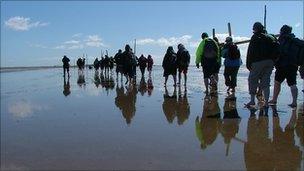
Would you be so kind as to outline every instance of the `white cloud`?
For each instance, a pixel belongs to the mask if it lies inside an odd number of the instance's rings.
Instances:
[[[80,42],[81,41],[74,40],[70,40],[63,43],[66,44],[79,44]]]
[[[47,46],[40,44],[29,44],[30,47],[41,48],[45,48],[43,49],[47,48]]]
[[[97,35],[89,35],[85,41],[87,46],[96,47],[101,47],[101,46],[105,47],[105,45],[103,43],[101,38]]]
[[[162,37],[158,39],[154,39],[150,38],[139,39],[137,42],[138,45],[147,45],[151,44],[151,45],[168,46],[172,46],[182,43],[186,45],[191,43],[189,42],[192,37],[191,35],[184,35],[180,37],[172,37],[166,38]]]
[[[297,28],[301,26],[301,23],[299,22],[295,24],[296,29]]]
[[[72,34],[72,38],[77,38],[82,36],[82,33],[77,33],[73,35]]]
[[[19,16],[9,18],[6,22],[5,20],[5,25],[10,28],[17,31],[26,31],[32,28],[37,27],[47,26],[50,23],[43,23],[39,21],[35,22],[31,22],[31,20],[32,19]]]

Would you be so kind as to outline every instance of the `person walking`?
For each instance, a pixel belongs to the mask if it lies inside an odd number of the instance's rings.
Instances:
[[[228,87],[227,92],[235,92],[235,88],[237,85],[237,77],[238,71],[241,65],[242,65],[242,61],[240,57],[240,52],[237,45],[234,44],[233,41],[232,37],[227,37],[225,41],[226,42],[223,48],[222,52],[222,56],[225,60],[224,61],[225,70],[224,68],[225,85]]]
[[[154,63],[151,55],[148,55],[147,61],[148,65],[147,69],[149,73],[149,76],[151,76],[152,71],[152,67]]]
[[[179,44],[178,46],[177,59],[178,76],[178,82],[177,84],[181,85],[181,73],[185,74],[184,75],[184,84],[186,87],[187,79],[187,74],[188,68],[190,61],[190,55],[188,51],[184,46],[183,44]]]
[[[177,57],[172,46],[169,46],[165,55],[163,59],[162,66],[164,70],[163,76],[165,77],[165,81],[164,86],[166,87],[169,74],[170,75],[172,75],[174,80],[174,86],[176,86],[176,81],[177,65]]]
[[[273,92],[273,98],[269,102],[270,105],[276,105],[279,93],[280,93],[281,87],[281,83],[286,79],[291,92],[292,98],[292,103],[288,105],[291,107],[296,107],[297,105],[297,101],[298,91],[296,79],[298,68],[297,54],[293,51],[292,44],[296,44],[301,45],[301,42],[303,47],[303,41],[302,43],[299,39],[295,38],[295,36],[292,32],[292,27],[287,25],[283,25],[280,30],[280,35],[278,39],[280,46],[279,45],[280,54],[278,59],[275,64],[276,69],[275,74],[275,80]]]
[[[69,69],[70,63],[69,65],[70,60],[65,54],[62,59],[63,64],[63,68],[64,78],[66,74],[67,71],[68,77],[70,77]]]
[[[213,39],[209,38],[207,33],[202,33],[201,38],[203,39],[202,40],[199,45],[196,52],[196,67],[199,68],[199,66],[200,62],[203,69],[204,81],[204,82],[206,90],[204,93],[209,94],[209,83],[214,86],[217,87],[217,83],[215,74],[217,73],[217,70],[221,60],[220,55],[219,48],[217,44]]]
[[[144,77],[146,66],[147,68],[147,62],[148,62],[146,57],[144,57],[143,53],[138,60],[139,67],[143,78]]]
[[[260,22],[256,22],[253,26],[253,34],[250,41],[248,48],[246,62],[246,66],[250,73],[248,79],[249,89],[249,93],[252,99],[244,106],[250,107],[255,105],[255,96],[257,92],[258,87],[261,89],[264,96],[264,106],[268,106],[268,103],[270,91],[270,77],[273,69],[274,63],[272,54],[273,52],[272,46],[273,42],[272,38],[265,33],[264,26]]]

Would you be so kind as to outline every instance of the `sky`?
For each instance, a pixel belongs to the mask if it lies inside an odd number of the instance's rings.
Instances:
[[[298,38],[303,38],[303,1],[183,1],[68,1],[1,1],[1,67],[24,66],[43,66],[62,65],[61,59],[63,55],[67,55],[71,60],[71,64],[75,63],[76,59],[86,54],[88,63],[92,63],[96,57],[100,58],[101,52],[114,56],[118,49],[124,49],[125,44],[129,44],[134,48],[134,39],[137,39],[136,56],[151,54],[156,64],[160,64],[168,46],[173,46],[176,51],[178,43],[183,43],[191,55],[191,65],[195,60],[195,52],[200,40],[201,32],[207,32],[211,37],[213,27],[221,43],[228,35],[227,22],[231,23],[233,37],[235,41],[250,39],[252,35],[252,26],[257,20],[263,23],[264,5],[267,5],[267,32],[277,34],[284,23],[293,27],[293,32]],[[239,45],[243,60],[245,60],[248,44]]]

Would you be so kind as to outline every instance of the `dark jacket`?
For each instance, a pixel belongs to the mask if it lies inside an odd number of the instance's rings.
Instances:
[[[252,63],[261,61],[266,60],[273,59],[272,50],[272,42],[273,40],[267,34],[261,33],[255,33],[251,38],[248,48],[247,55],[246,63],[246,67],[249,69],[251,69],[251,65]]]
[[[279,47],[280,53],[278,61],[276,61],[276,66],[278,67],[282,67],[290,65],[294,65],[297,66],[297,49],[293,49],[294,46],[290,46],[294,43],[300,46],[304,46],[304,45],[300,45],[303,44],[299,39],[295,38],[295,35],[291,33],[290,34],[286,34],[280,35],[279,40],[280,45]]]
[[[146,60],[148,59],[143,56],[141,56],[138,60],[138,65],[139,63],[140,68],[144,68],[147,67],[147,63],[148,61]]]
[[[64,56],[62,59],[63,64],[63,68],[64,66],[65,68],[69,67],[69,65],[70,59],[68,57]]]
[[[179,49],[177,53],[177,67],[182,68],[188,67],[190,62],[190,55],[188,51],[184,48],[183,49]]]
[[[119,52],[115,54],[114,58],[116,65],[122,65],[122,53]]]

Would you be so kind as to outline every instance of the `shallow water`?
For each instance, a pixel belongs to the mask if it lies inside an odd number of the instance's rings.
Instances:
[[[151,78],[146,73],[145,82],[138,77],[136,86],[127,86],[116,80],[116,76],[100,78],[100,73],[96,76],[93,70],[85,70],[83,76],[79,77],[77,69],[71,69],[71,78],[64,80],[61,69],[54,69],[1,73],[1,169],[25,170],[58,169],[62,170],[69,169],[134,169],[138,170],[147,169],[170,169],[175,170],[188,169],[217,170],[272,169],[303,170],[304,142],[303,127],[304,123],[303,108],[303,93],[299,93],[298,107],[295,111],[286,105],[292,101],[288,86],[284,82],[277,108],[261,109],[251,111],[242,107],[249,99],[247,81],[248,73],[245,68],[241,68],[238,79],[238,86],[236,90],[237,103],[224,101],[227,96],[221,69],[218,97],[214,97],[204,100],[202,72],[194,67],[190,67],[187,87],[182,86],[174,91],[172,77],[169,78],[167,95],[163,84],[162,69],[155,65]],[[303,82],[298,79],[301,91]]]

